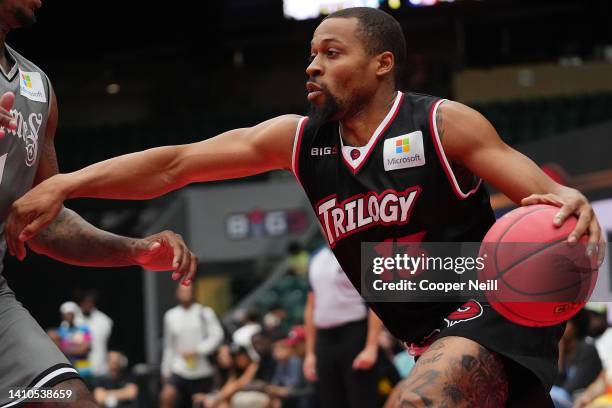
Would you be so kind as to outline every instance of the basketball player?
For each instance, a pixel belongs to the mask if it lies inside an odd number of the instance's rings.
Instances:
[[[291,115],[278,117],[249,128],[235,129],[196,144],[162,147],[114,158],[70,174],[58,175],[43,183],[15,203],[6,232],[11,249],[21,257],[25,250],[24,243],[55,218],[65,199],[77,197],[148,199],[194,182],[242,177],[276,169],[291,170],[302,185],[322,225],[331,248],[355,287],[360,290],[360,243],[398,240],[406,237],[428,241],[480,241],[494,221],[488,194],[481,182],[483,178],[519,204],[549,203],[561,207],[553,222],[559,226],[572,213],[580,218],[568,241],[588,233],[592,248],[603,242],[600,227],[587,200],[580,192],[555,183],[527,158],[503,143],[490,123],[477,112],[461,104],[424,95],[400,92],[397,83],[406,52],[403,33],[398,22],[383,11],[367,8],[351,8],[331,14],[315,30],[311,44],[311,60],[306,70],[308,98],[313,108],[308,118]],[[556,374],[557,343],[564,327],[530,328],[513,324],[485,305],[473,301],[458,309],[459,304],[382,302],[369,304],[393,335],[404,341],[414,355],[421,355],[409,378],[390,403],[402,407],[543,407],[550,403],[547,395]],[[403,153],[404,138],[409,140],[410,156],[395,153],[398,142]]]
[[[5,44],[5,36],[11,29],[32,24],[35,20],[35,12],[41,5],[40,0],[0,0],[0,95],[0,125],[4,127],[0,133],[0,231],[4,230],[4,223],[14,201],[35,185],[59,171],[53,141],[57,123],[57,103],[49,80],[43,71]],[[95,403],[73,367],[32,317],[20,304],[0,272],[0,408],[22,406],[25,400],[15,392],[24,387],[53,387],[59,390],[72,390],[72,399],[63,401],[61,407],[96,407]],[[140,240],[121,237],[96,229],[70,210],[61,207],[58,217],[48,228],[28,243],[33,250],[65,262],[80,265],[109,266],[139,265],[152,270],[174,270],[174,279],[183,276],[183,282],[190,280],[195,270],[195,259],[180,237],[168,231]],[[4,258],[6,247],[3,236],[0,240],[0,259]],[[56,403],[39,403],[36,407],[58,407]]]

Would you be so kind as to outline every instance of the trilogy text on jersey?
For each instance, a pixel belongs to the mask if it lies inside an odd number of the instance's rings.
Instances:
[[[399,225],[408,223],[415,202],[421,191],[419,185],[400,192],[390,189],[379,194],[372,192],[353,196],[339,203],[335,194],[324,198],[316,204],[316,211],[320,222],[323,228],[330,247],[334,247],[337,241],[358,231],[378,225]]]

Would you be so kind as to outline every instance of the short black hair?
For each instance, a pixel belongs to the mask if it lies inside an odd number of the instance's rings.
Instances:
[[[230,346],[230,353],[234,356],[241,354],[244,355],[248,356],[250,359],[250,355],[248,350],[245,346],[232,343]]]
[[[582,309],[570,319],[574,326],[574,335],[576,339],[581,340],[589,334],[590,324],[590,314],[588,310]]]
[[[246,321],[253,322],[258,322],[259,320],[259,311],[257,307],[256,306],[252,306],[247,309],[245,316],[246,320]]]
[[[337,18],[356,18],[359,23],[359,29],[358,33],[364,41],[365,48],[369,55],[376,55],[388,51],[393,53],[395,59],[394,76],[396,86],[400,86],[402,76],[407,57],[406,56],[406,44],[404,34],[401,26],[397,20],[386,12],[378,9],[367,7],[355,7],[339,10],[329,15],[324,19]]]
[[[93,303],[97,303],[98,295],[97,291],[95,290],[89,290],[77,289],[75,292],[75,298],[79,304],[89,298],[92,299]]]

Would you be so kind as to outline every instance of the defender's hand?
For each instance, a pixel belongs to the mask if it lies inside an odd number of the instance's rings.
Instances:
[[[150,271],[166,271],[173,270],[172,279],[176,280],[182,277],[181,283],[186,286],[190,286],[196,271],[198,262],[197,258],[189,249],[180,235],[170,231],[164,231],[136,241],[134,258],[135,263]]]
[[[5,92],[0,99],[0,139],[4,137],[6,133],[5,128],[12,130],[17,130],[17,121],[10,112],[14,103],[15,95],[11,92]]]
[[[63,201],[67,198],[64,194],[56,181],[60,180],[58,176],[54,176],[41,183],[13,203],[9,216],[6,223],[5,234],[7,244],[10,254],[17,257],[19,260],[23,260],[26,253],[24,243],[36,235],[51,223],[62,209]]]

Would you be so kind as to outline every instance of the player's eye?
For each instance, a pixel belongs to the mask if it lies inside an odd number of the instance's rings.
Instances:
[[[308,60],[309,63],[313,63],[311,62],[315,59],[316,55],[316,54],[313,53],[311,54],[310,55],[307,60]]]
[[[338,55],[338,51],[333,49],[328,49],[326,52],[326,56],[330,58],[333,58],[337,56]]]

